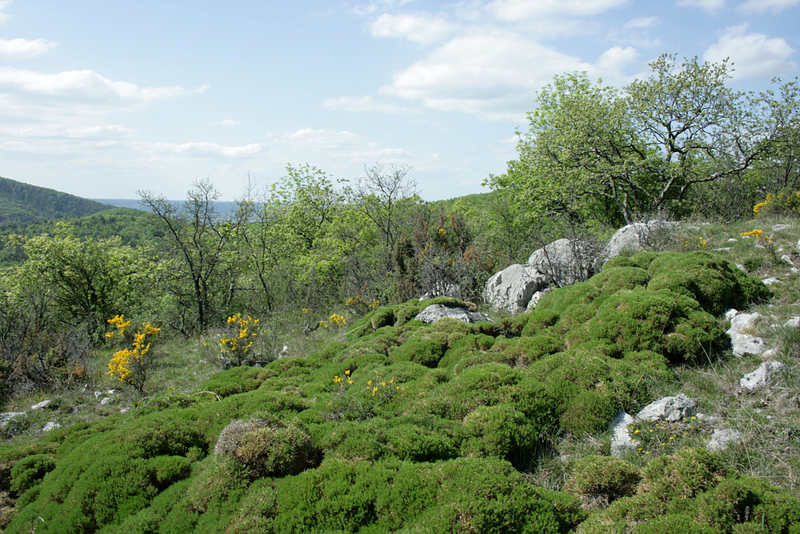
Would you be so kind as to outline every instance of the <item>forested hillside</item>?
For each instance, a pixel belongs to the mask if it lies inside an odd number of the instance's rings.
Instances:
[[[108,205],[49,189],[30,185],[6,178],[0,178],[0,227],[37,223],[54,219],[83,217],[114,207]]]

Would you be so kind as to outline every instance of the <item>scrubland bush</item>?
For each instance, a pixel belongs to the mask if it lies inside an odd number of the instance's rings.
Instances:
[[[793,517],[780,493],[745,480],[738,486],[726,486],[731,473],[718,468],[719,460],[702,450],[636,469],[611,458],[596,457],[575,463],[565,487],[575,495],[537,489],[519,473],[532,470],[564,438],[599,434],[622,408],[632,413],[653,400],[654,392],[675,378],[670,365],[699,361],[704,354],[722,348],[721,328],[700,298],[758,299],[763,289],[712,256],[669,262],[652,253],[611,260],[602,273],[585,282],[553,291],[532,312],[494,323],[462,324],[449,319],[429,325],[412,320],[427,304],[468,305],[463,301],[446,297],[373,309],[346,334],[309,356],[279,359],[260,367],[238,367],[217,373],[198,388],[204,393],[188,404],[154,403],[138,406],[124,418],[60,430],[45,438],[59,449],[30,451],[10,459],[24,494],[8,532],[22,532],[35,517],[64,519],[62,531],[234,532],[237,528],[275,532],[392,532],[566,532],[582,523],[588,531],[687,525],[722,525],[742,509],[744,487],[771,503],[769,523]],[[668,272],[696,270],[696,284],[682,277],[671,283]],[[584,506],[611,505],[587,518],[577,494],[585,499]],[[701,499],[719,490],[716,508]],[[205,455],[216,444],[216,455]],[[692,523],[683,519],[689,509]]]
[[[252,419],[248,421],[235,420],[225,427],[219,437],[215,447],[215,453],[219,456],[230,458],[249,468],[253,477],[270,476],[282,476],[296,474],[313,465],[317,454],[312,444],[310,435],[297,423],[284,424],[277,421],[267,421]]]
[[[604,508],[617,499],[633,495],[641,478],[641,474],[637,468],[617,458],[605,456],[589,455],[574,461],[570,467],[571,471],[564,488],[566,492],[581,498],[585,509]]]

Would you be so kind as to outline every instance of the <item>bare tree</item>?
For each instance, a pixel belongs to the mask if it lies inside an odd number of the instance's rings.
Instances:
[[[151,210],[180,262],[179,278],[189,279],[191,289],[187,294],[180,289],[176,291],[180,301],[188,306],[190,301],[196,310],[198,327],[203,328],[208,326],[215,312],[214,295],[224,295],[221,300],[229,300],[231,291],[226,290],[225,286],[233,287],[231,283],[225,284],[219,277],[226,268],[226,255],[238,235],[244,220],[239,213],[227,218],[221,217],[216,208],[216,202],[220,196],[219,192],[207,178],[194,183],[187,194],[187,200],[181,204],[168,201],[164,196],[160,196],[148,191],[138,191],[142,204]],[[181,324],[181,330],[186,332],[186,324]],[[228,272],[228,278],[235,275]]]

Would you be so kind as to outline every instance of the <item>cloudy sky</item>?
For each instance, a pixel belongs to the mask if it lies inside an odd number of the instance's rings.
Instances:
[[[486,191],[480,184],[488,175],[504,173],[507,160],[515,157],[514,130],[526,127],[525,113],[533,109],[536,92],[557,74],[579,70],[618,87],[648,73],[648,63],[664,52],[715,61],[730,57],[735,69],[731,86],[743,90],[766,90],[775,75],[789,81],[798,75],[800,0],[468,0],[452,2],[409,0],[0,0],[0,176],[91,198],[137,198],[136,190],[150,190],[180,200],[193,181],[208,177],[229,201],[241,196],[249,176],[262,186],[285,176],[286,164],[310,163],[338,179],[357,179],[368,164],[408,165],[424,199],[433,200]]]

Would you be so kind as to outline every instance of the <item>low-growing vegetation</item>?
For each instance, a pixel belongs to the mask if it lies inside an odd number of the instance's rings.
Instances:
[[[287,176],[260,194],[251,188],[229,216],[217,214],[217,192],[209,181],[197,182],[182,205],[142,191],[150,226],[131,242],[107,235],[84,235],[66,223],[38,233],[11,232],[6,258],[15,265],[0,274],[0,392],[4,406],[0,429],[0,529],[7,533],[396,532],[547,533],[800,532],[800,330],[793,319],[800,316],[796,173],[797,83],[782,84],[780,98],[736,94],[725,88],[726,66],[687,61],[678,70],[671,55],[654,62],[655,76],[617,92],[594,86],[583,75],[564,75],[547,88],[508,175],[488,180],[497,189],[488,195],[432,204],[421,202],[405,167],[368,166],[364,178],[347,185],[308,165],[287,168]],[[489,276],[558,237],[578,237],[598,251],[621,221],[645,220],[656,208],[684,219],[639,243],[646,250],[580,266],[579,282],[548,291],[532,310],[513,316],[486,309],[481,292]],[[652,110],[648,96],[670,90],[664,79],[680,82],[722,105],[731,145],[694,150],[677,164],[656,146],[661,119],[682,110]],[[727,310],[762,313],[747,333],[762,336],[782,365],[769,386],[750,392],[738,380],[762,364],[761,356],[732,356]],[[696,400],[699,413],[676,420],[636,421],[628,427],[633,446],[613,449],[609,423],[622,412],[633,415],[657,399],[682,393]],[[431,305],[488,312],[493,320],[467,323],[448,317],[429,324],[415,317]],[[612,158],[598,167],[582,149],[588,141]],[[753,124],[738,124],[734,107],[753,104]],[[709,447],[720,428],[739,436],[725,446]],[[691,123],[691,139],[717,142],[699,123]],[[566,164],[571,170],[562,190],[548,188]],[[649,119],[652,136],[635,126]],[[684,147],[681,133],[669,147]]]

